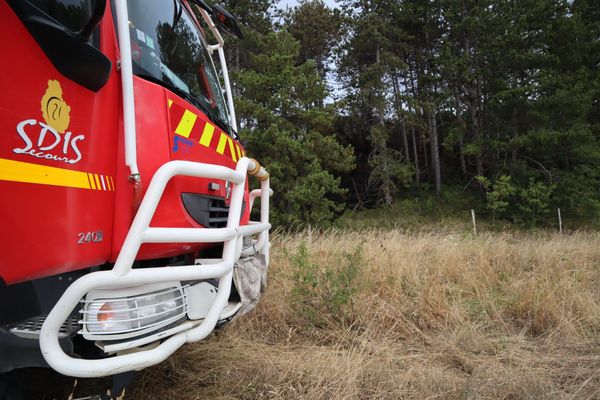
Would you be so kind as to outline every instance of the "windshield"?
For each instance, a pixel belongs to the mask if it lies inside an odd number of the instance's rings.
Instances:
[[[227,111],[212,60],[205,47],[205,43],[187,10],[178,0],[128,0],[128,9],[134,74],[161,84],[192,103],[203,111],[226,131],[230,131]]]

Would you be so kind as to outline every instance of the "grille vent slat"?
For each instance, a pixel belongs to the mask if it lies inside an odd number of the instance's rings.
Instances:
[[[24,321],[12,325],[8,327],[9,332],[15,336],[27,339],[39,339],[39,334],[43,323],[46,317],[44,314],[39,316],[36,316]],[[78,319],[76,315],[70,316],[60,328],[58,337],[62,338],[70,336],[78,330]]]
[[[208,219],[209,223],[209,227],[214,228],[219,228],[226,227],[227,223],[227,219],[229,212],[229,206],[226,205],[224,199],[213,198],[210,199],[209,212],[209,217]]]
[[[227,205],[224,198],[195,193],[182,193],[181,197],[184,207],[191,217],[199,224],[207,228],[222,228],[227,226],[227,221],[229,213],[229,205]],[[246,205],[243,201],[240,219],[243,216]]]

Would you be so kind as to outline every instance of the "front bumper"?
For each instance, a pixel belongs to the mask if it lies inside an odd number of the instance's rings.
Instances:
[[[93,272],[78,279],[68,288],[47,317],[40,332],[40,346],[43,356],[50,366],[62,374],[77,377],[100,377],[144,368],[162,362],[185,343],[200,341],[213,331],[228,303],[232,282],[234,264],[238,261],[243,251],[242,246],[244,238],[258,235],[258,239],[253,239],[252,248],[265,259],[267,266],[269,261],[269,197],[271,192],[267,173],[256,161],[243,157],[234,170],[221,166],[183,161],[170,161],[157,170],[142,201],[112,270]],[[178,325],[176,330],[169,330],[169,336],[165,335],[156,347],[102,359],[80,359],[71,357],[64,352],[59,343],[59,332],[63,323],[86,295],[95,290],[117,290],[139,286],[169,282],[201,281],[218,278],[217,294],[206,315],[200,322],[188,320]],[[226,228],[184,228],[150,227],[150,223],[167,183],[175,175],[181,175],[226,180],[234,184]],[[224,243],[222,257],[210,264],[136,269],[131,268],[142,243]],[[249,173],[261,178],[261,189],[250,192],[250,208],[256,196],[261,198],[260,222],[252,222],[243,226],[239,225],[246,179]]]

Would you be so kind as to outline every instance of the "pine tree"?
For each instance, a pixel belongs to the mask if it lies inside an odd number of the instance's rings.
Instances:
[[[335,175],[353,169],[354,160],[351,148],[340,146],[333,133],[334,107],[322,104],[326,94],[324,83],[312,60],[296,66],[300,45],[287,31],[268,33],[262,37],[256,52],[251,57],[251,68],[237,74],[242,90],[238,102],[239,114],[243,115],[241,135],[248,145],[249,153],[268,166],[277,195],[273,199],[274,211],[273,222],[280,224],[292,225],[299,224],[326,224],[344,207],[340,197],[346,192],[340,186],[340,178]]]

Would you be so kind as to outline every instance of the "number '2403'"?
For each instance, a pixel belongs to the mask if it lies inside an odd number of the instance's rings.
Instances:
[[[96,231],[92,232],[82,232],[78,233],[78,244],[95,243],[102,242],[103,240],[103,231]]]

